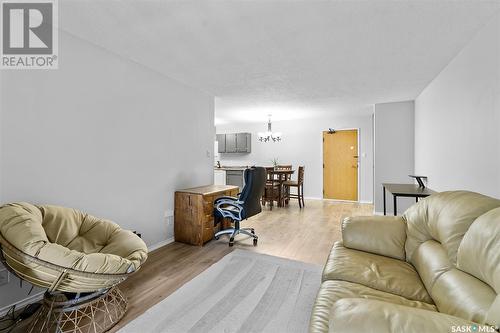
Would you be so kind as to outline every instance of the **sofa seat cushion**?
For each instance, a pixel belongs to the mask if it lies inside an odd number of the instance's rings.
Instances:
[[[330,280],[341,280],[361,284],[377,290],[383,291],[404,297],[408,299],[433,304],[432,300],[425,288],[418,274],[412,265],[404,261],[356,250],[350,249],[343,246],[341,242],[337,242],[333,247],[324,269],[322,279],[323,281]]]
[[[362,332],[383,333],[393,333],[454,332],[453,328],[458,332],[463,332],[467,331],[474,332],[480,330],[483,332],[489,332],[493,329],[491,327],[481,326],[465,319],[419,308],[415,308],[378,300],[371,299],[345,298],[336,302],[330,314],[328,331],[310,330],[315,332],[346,333],[358,333]]]
[[[360,284],[337,280],[328,280],[323,282],[317,296],[312,313],[310,326],[313,331],[322,332],[327,332],[329,327],[329,322],[331,314],[336,302],[341,299],[348,298],[354,298],[371,299],[383,301],[391,303],[433,311],[437,311],[434,305],[422,302],[410,300],[403,297],[382,291],[370,288]]]

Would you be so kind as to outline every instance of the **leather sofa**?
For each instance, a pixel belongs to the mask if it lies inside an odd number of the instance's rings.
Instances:
[[[500,200],[468,191],[454,191],[435,194],[410,207],[401,217],[376,216],[346,218],[342,224],[342,242],[335,243],[323,271],[322,283],[313,308],[309,332],[419,332],[495,332],[500,324]]]

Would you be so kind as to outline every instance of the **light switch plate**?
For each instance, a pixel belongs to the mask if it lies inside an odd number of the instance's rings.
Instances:
[[[10,276],[8,270],[4,269],[3,269],[1,270],[0,271],[0,286],[4,285],[9,283],[10,279]]]

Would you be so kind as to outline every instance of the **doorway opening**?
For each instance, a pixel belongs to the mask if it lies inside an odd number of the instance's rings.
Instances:
[[[352,201],[358,201],[358,172],[359,168],[358,143],[358,129],[345,129],[347,130],[327,131],[323,131],[323,198],[330,199]]]

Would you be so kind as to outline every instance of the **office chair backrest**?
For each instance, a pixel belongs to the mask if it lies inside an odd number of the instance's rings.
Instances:
[[[253,168],[246,169],[244,175],[245,181],[245,185],[240,195],[239,200],[243,202],[243,207],[242,218],[248,218],[261,212],[262,210],[261,203],[261,199],[264,191],[266,180],[266,172],[265,168],[261,167],[251,167]]]

